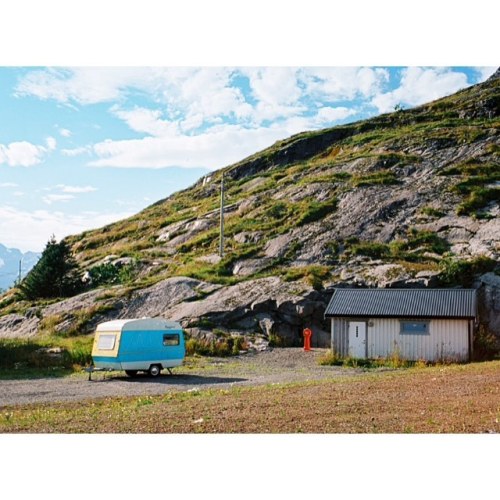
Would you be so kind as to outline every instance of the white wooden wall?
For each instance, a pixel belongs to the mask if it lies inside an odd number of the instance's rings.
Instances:
[[[368,358],[387,357],[398,351],[402,358],[414,360],[421,359],[431,361],[447,360],[468,361],[469,355],[468,320],[438,319],[429,319],[429,334],[400,334],[401,327],[399,319],[373,319],[368,322],[367,338]]]

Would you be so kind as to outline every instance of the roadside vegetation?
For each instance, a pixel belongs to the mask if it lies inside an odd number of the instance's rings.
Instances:
[[[35,340],[23,339],[0,339],[0,379],[33,378],[57,376],[65,376],[76,371],[80,371],[85,366],[90,364],[93,337],[64,338],[52,336],[39,338]]]

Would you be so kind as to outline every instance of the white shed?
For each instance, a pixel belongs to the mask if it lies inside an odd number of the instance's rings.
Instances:
[[[467,361],[471,359],[472,353],[474,324],[477,314],[476,291],[472,289],[335,289],[324,316],[331,319],[331,348],[340,355],[361,358],[388,357],[397,352],[403,359],[414,360],[437,361],[442,360]]]

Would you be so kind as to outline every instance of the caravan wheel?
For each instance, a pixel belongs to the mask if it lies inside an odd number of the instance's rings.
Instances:
[[[156,377],[160,375],[161,371],[161,366],[159,365],[151,365],[148,372],[151,377]]]

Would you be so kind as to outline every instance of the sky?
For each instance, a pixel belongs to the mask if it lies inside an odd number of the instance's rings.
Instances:
[[[344,66],[122,66],[1,66],[0,71],[0,243],[24,251],[41,251],[52,234],[58,239],[125,218],[178,190],[188,187],[210,171],[230,165],[295,133],[338,125],[393,111],[396,104],[408,109],[485,80],[496,67]]]

